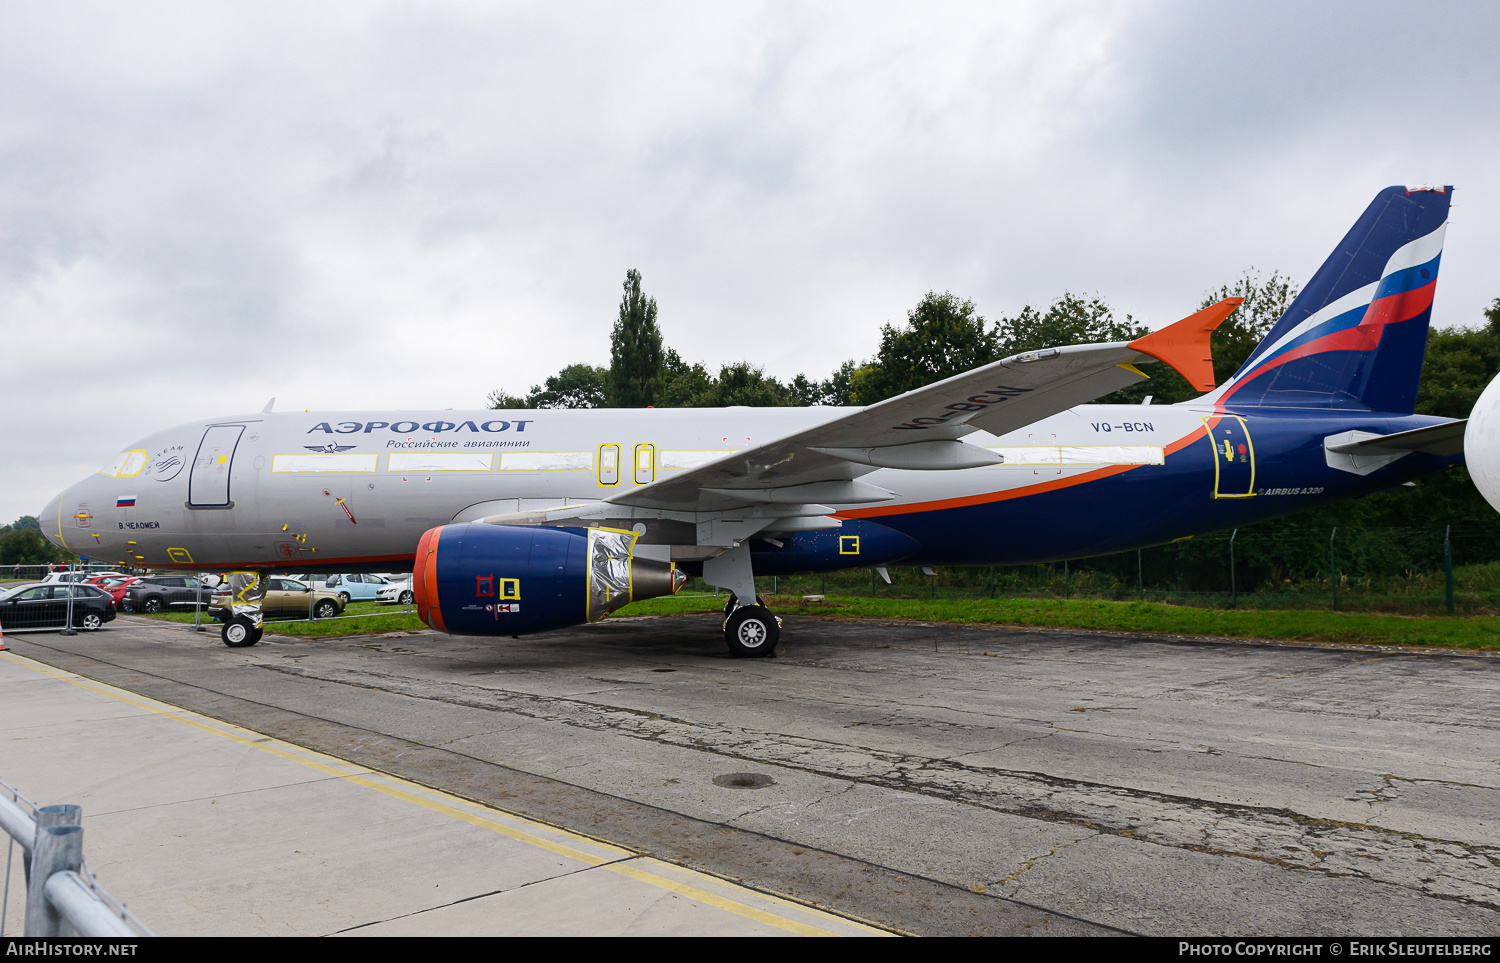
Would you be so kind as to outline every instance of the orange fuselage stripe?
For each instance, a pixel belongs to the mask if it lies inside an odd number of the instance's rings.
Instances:
[[[1079,475],[1015,489],[926,502],[841,511],[834,517],[854,519],[932,511],[999,502],[1072,487],[1143,467],[1122,465],[1105,467]],[[1188,435],[1166,446],[1164,454],[1169,456],[1207,435],[1207,427],[1200,427]]]

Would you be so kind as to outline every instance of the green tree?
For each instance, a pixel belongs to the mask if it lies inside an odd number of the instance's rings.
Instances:
[[[72,561],[75,557],[46,540],[39,528],[23,524],[36,519],[29,516],[24,516],[13,525],[0,528],[0,565],[11,567],[18,563],[26,565],[56,562]],[[9,572],[0,572],[0,577],[8,577]]]
[[[527,397],[528,408],[600,408],[610,406],[608,393],[609,373],[607,369],[580,363],[567,366],[556,375],[548,377],[542,386],[533,386]]]
[[[847,406],[855,404],[853,400],[853,377],[859,366],[852,359],[845,362],[833,372],[830,378],[820,384],[821,399],[818,403],[834,406]]]
[[[585,408],[608,407],[608,369],[584,364],[574,364],[563,368],[558,374],[547,377],[543,385],[532,387],[525,398],[511,396],[500,390],[491,391],[487,401],[487,407],[494,409]]]
[[[961,299],[950,292],[929,292],[908,314],[906,324],[898,326],[887,323],[881,328],[881,342],[875,360],[849,374],[850,396],[856,404],[867,405],[941,380],[999,358],[997,334],[976,311],[972,301]]]
[[[29,529],[41,533],[42,530],[39,521],[36,516],[23,515],[11,524],[10,528],[17,531]]]
[[[1223,384],[1237,371],[1274,326],[1298,294],[1298,288],[1276,270],[1263,280],[1255,268],[1250,268],[1232,285],[1226,284],[1206,294],[1197,309],[1205,308],[1229,297],[1242,297],[1244,303],[1215,330],[1210,340],[1216,384]],[[1170,366],[1160,362],[1147,362],[1137,365],[1151,380],[1123,389],[1101,399],[1101,403],[1120,404],[1140,403],[1147,395],[1152,396],[1154,404],[1172,404],[1193,399],[1201,394]]]
[[[790,390],[773,377],[765,376],[763,369],[745,362],[722,365],[712,396],[712,405],[703,404],[699,406],[731,406],[770,407],[796,405],[797,401]]]
[[[1233,286],[1224,285],[1206,295],[1200,305],[1200,310],[1232,296],[1243,298],[1243,304],[1212,333],[1211,343],[1216,383],[1221,384],[1233,376],[1281,318],[1300,292],[1297,286],[1274,270],[1263,282],[1252,266]]]
[[[710,398],[716,381],[701,363],[687,364],[674,349],[668,349],[663,360],[662,371],[663,387],[659,401],[661,407],[690,407],[699,406],[700,400]]]
[[[644,407],[654,405],[662,389],[662,336],[657,323],[657,307],[654,298],[646,298],[641,291],[641,275],[636,269],[627,271],[618,318],[611,335],[611,363],[608,383],[610,403],[615,407]]]
[[[501,389],[494,389],[488,395],[486,401],[486,408],[500,410],[523,409],[528,407],[526,399],[509,395]]]
[[[700,408],[735,406],[766,407],[797,405],[801,403],[793,391],[773,377],[766,376],[763,370],[744,361],[723,365],[717,376],[710,375],[702,364],[686,365],[671,351],[671,362],[667,367],[669,372],[676,367],[676,374],[668,379],[663,406]]]
[[[1043,348],[1103,342],[1130,341],[1149,332],[1145,327],[1136,325],[1129,314],[1122,320],[1117,319],[1112,308],[1098,296],[1087,298],[1066,292],[1041,313],[1027,304],[1014,318],[1002,318],[995,323],[1001,357]]]

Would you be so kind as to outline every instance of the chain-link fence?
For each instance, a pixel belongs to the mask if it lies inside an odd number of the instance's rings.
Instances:
[[[1215,608],[1328,609],[1419,615],[1451,613],[1476,616],[1500,614],[1500,562],[1492,561],[1500,544],[1500,526],[1453,528],[1444,526],[1427,529],[1385,528],[1230,531],[1112,555],[1031,565],[918,568],[896,565],[885,570],[861,569],[834,573],[756,578],[760,592],[783,596],[822,595],[918,599],[981,599],[1020,598],[1136,600]],[[714,592],[697,582],[692,589]]]
[[[888,567],[889,582],[872,568],[826,574],[757,578],[760,591],[783,596],[813,594],[900,598],[1039,598],[1141,600],[1210,607],[1277,608],[1316,608],[1413,614],[1500,615],[1500,524],[1397,528],[1290,526],[1278,529],[1231,530],[1125,553],[1032,565],[938,567],[930,575],[918,567]],[[44,564],[0,569],[0,580],[43,578],[48,572]],[[691,590],[714,592],[699,581]],[[109,566],[96,564],[90,569],[111,570]]]
[[[0,566],[0,582],[41,581],[48,575],[57,572],[72,571],[92,573],[117,572],[128,574],[144,575],[148,571],[143,568],[130,568],[104,563],[91,562],[86,564],[81,563],[73,565],[58,563],[27,564],[15,563]]]

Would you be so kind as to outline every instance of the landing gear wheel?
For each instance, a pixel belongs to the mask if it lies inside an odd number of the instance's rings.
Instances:
[[[254,645],[261,639],[263,632],[262,628],[256,626],[247,618],[243,616],[238,616],[225,623],[221,631],[221,637],[225,645],[229,647],[246,647]]]
[[[315,618],[322,619],[334,618],[338,613],[338,606],[330,599],[325,599],[320,601],[315,605],[314,612]]]
[[[767,657],[773,654],[779,639],[779,620],[764,606],[757,604],[734,609],[725,622],[725,639],[731,655],[737,657]]]

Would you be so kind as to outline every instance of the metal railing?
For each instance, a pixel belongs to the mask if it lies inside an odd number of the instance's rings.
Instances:
[[[154,935],[139,919],[105,890],[89,870],[82,854],[81,807],[74,805],[37,806],[10,786],[0,781],[0,827],[7,833],[5,882],[0,894],[0,937],[4,936],[9,915],[15,851],[22,850],[22,874],[25,884],[24,937],[128,938]]]

